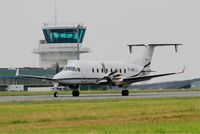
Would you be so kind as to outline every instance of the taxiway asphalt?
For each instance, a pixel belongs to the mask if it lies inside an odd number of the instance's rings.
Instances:
[[[107,99],[131,99],[148,98],[164,98],[181,97],[200,97],[200,91],[186,91],[184,92],[165,92],[147,93],[130,93],[130,95],[128,96],[121,96],[121,94],[84,94],[80,94],[80,96],[78,97],[73,97],[70,95],[60,95],[56,98],[52,96],[54,95],[43,95],[25,96],[1,96],[0,98],[0,102],[11,102],[28,101],[42,101],[59,100],[90,100]]]

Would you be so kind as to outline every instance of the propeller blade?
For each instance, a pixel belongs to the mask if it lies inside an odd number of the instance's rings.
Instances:
[[[107,79],[108,83],[110,89],[112,89],[112,80],[111,79]]]
[[[109,83],[109,88],[112,89],[112,83]]]
[[[118,70],[116,70],[112,72],[108,75],[110,76],[118,72],[116,71]]]
[[[105,74],[108,73],[104,63],[102,61],[102,67]]]
[[[118,72],[117,71],[117,70],[114,71],[108,74],[108,70],[106,68],[105,64],[103,62],[101,63],[103,70],[103,72],[106,74],[108,75],[106,75],[98,81],[105,80],[107,80],[108,84],[111,90],[112,88],[112,80],[113,76],[112,75]]]

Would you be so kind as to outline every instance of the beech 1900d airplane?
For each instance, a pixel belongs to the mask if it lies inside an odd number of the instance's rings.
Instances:
[[[179,74],[184,72],[184,68],[182,71],[176,72],[165,73],[163,74],[149,75],[149,73],[153,72],[150,68],[152,58],[154,50],[155,47],[160,46],[175,46],[176,53],[177,51],[177,47],[182,44],[150,44],[146,45],[142,44],[135,44],[131,45],[128,45],[130,53],[132,52],[132,47],[135,46],[145,46],[145,51],[141,58],[140,58],[134,62],[109,62],[87,61],[77,61],[79,60],[74,61],[69,64],[66,65],[61,72],[57,73],[53,78],[30,75],[27,75],[19,74],[19,70],[17,68],[16,75],[17,76],[30,78],[34,78],[53,81],[54,85],[54,87],[63,86],[68,86],[71,90],[72,88],[72,95],[75,96],[79,96],[79,85],[101,85],[105,84],[110,86],[110,88],[113,86],[118,86],[123,88],[122,92],[122,96],[129,96],[129,91],[125,88],[129,85],[133,83],[138,82],[149,80],[153,78],[164,76],[171,75]],[[57,91],[54,92],[54,97],[57,97]]]

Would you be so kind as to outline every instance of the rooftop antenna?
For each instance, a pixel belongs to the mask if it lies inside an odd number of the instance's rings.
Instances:
[[[54,9],[55,7],[55,16],[54,17],[55,21],[55,25],[57,25],[57,0],[54,0],[54,5],[55,3],[54,7],[55,5]]]

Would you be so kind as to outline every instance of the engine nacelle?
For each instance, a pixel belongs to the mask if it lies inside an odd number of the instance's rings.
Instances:
[[[122,83],[124,78],[125,78],[122,74],[118,73],[116,74],[114,74],[112,78],[112,83],[115,85],[121,85]]]

